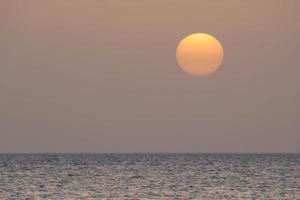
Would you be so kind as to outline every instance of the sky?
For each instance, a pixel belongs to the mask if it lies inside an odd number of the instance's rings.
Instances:
[[[74,1],[60,0],[0,0],[0,152],[97,152],[101,153],[120,152],[300,152],[300,62],[299,58],[300,46],[300,1],[294,0],[238,1],[195,1],[105,0]],[[176,47],[180,40],[187,35],[198,32],[212,34],[222,43],[224,50],[224,60],[219,70],[210,76],[202,77],[194,77],[183,72],[176,63]]]

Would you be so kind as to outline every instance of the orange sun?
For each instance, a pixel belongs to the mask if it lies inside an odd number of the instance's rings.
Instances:
[[[224,56],[223,48],[220,42],[214,37],[208,34],[200,33],[196,33],[188,36],[182,39],[178,45],[176,53],[177,63],[182,69],[182,70],[191,75],[198,76],[205,76],[214,72],[218,69],[221,64],[223,60],[223,54]]]

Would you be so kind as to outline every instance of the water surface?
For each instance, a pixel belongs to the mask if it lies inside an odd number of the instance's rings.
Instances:
[[[0,154],[0,199],[223,199],[300,199],[300,154]]]

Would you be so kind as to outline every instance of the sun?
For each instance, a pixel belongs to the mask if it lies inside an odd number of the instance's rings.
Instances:
[[[211,35],[203,33],[196,33],[187,36],[180,41],[177,48],[176,53],[176,57],[178,65],[182,68],[182,70],[191,75],[198,76],[205,76],[211,74],[217,70],[220,66],[223,60],[224,55],[224,51],[222,46],[220,42],[216,38]]]

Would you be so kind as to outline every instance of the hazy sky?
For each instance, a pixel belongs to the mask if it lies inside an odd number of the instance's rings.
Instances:
[[[112,0],[51,0],[45,1],[35,0],[0,0],[0,152],[300,152],[300,4],[298,0],[266,1],[229,1],[120,0],[116,1]],[[185,74],[176,64],[175,52],[178,42],[189,33],[202,32],[211,34],[218,38],[224,47],[224,61],[220,69],[210,77],[198,78]]]

